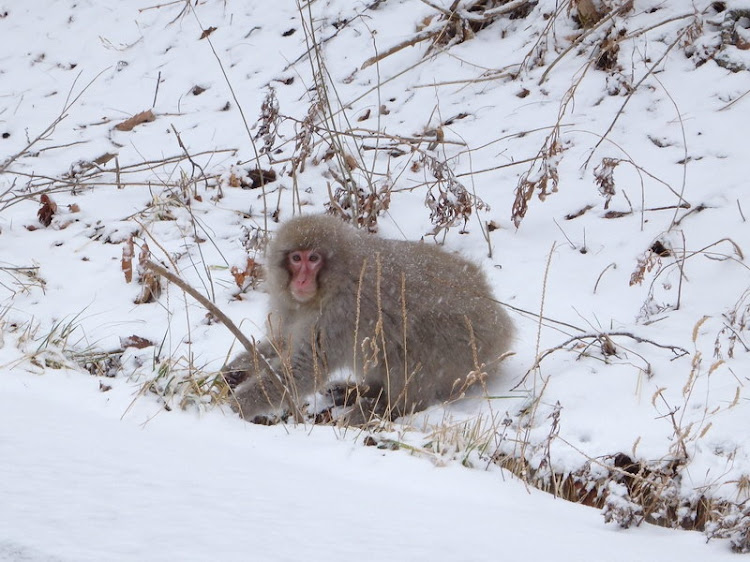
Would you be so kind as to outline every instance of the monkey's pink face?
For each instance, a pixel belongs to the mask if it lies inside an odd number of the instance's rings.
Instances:
[[[316,295],[318,282],[317,277],[324,264],[323,255],[313,250],[297,250],[289,253],[287,259],[287,266],[291,276],[289,287],[292,296],[298,303],[305,303],[309,301]]]

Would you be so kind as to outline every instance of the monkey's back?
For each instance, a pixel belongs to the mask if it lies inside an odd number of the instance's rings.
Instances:
[[[494,373],[497,369],[499,356],[509,349],[513,333],[512,323],[506,312],[496,301],[481,269],[475,264],[435,246],[423,243],[385,241],[395,255],[403,256],[403,272],[406,283],[406,307],[407,359],[411,366],[421,365],[422,376],[414,379],[424,397],[432,393],[434,399],[448,399],[472,371]],[[409,341],[413,342],[410,358]]]

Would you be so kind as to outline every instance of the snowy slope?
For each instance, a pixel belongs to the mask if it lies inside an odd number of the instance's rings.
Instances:
[[[631,532],[603,525],[597,512],[524,487],[496,470],[488,472],[453,466],[439,468],[404,454],[363,447],[326,427],[304,428],[253,427],[222,416],[158,415],[142,402],[121,420],[130,399],[128,392],[99,393],[94,379],[70,372],[40,377],[24,373],[5,375],[0,400],[4,420],[0,430],[0,560],[18,561],[233,560],[384,560],[494,560],[506,556],[564,560],[651,560],[659,552],[685,560],[728,560],[736,558],[719,541],[706,545],[699,534],[645,526]]]

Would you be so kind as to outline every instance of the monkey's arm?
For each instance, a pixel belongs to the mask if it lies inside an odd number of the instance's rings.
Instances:
[[[239,378],[242,382],[234,389],[230,404],[244,419],[251,421],[265,421],[269,418],[280,417],[291,409],[295,419],[301,419],[300,411],[305,397],[316,390],[316,373],[319,369],[314,358],[315,354],[312,346],[296,346],[290,354],[278,354],[279,346],[267,341],[259,344],[255,356],[244,352],[222,369],[231,387],[231,380]]]
[[[278,398],[279,403],[285,400],[291,408],[295,419],[300,419],[299,413],[294,404],[289,398],[280,379],[277,375],[280,369],[281,364],[274,352],[274,346],[267,341],[257,345],[249,341],[235,324],[214,304],[177,276],[164,268],[148,260],[145,264],[146,268],[166,278],[177,285],[184,291],[192,296],[224,323],[242,344],[246,351],[242,353],[222,368],[221,372],[228,384],[233,390],[236,386],[238,393],[244,385],[256,380],[260,383],[254,392],[247,392],[248,396],[270,396],[266,400],[266,410],[272,399]],[[248,412],[260,412],[264,408],[258,408],[259,404],[253,404],[251,400],[246,406]],[[243,412],[244,410],[238,398],[232,404],[233,409]],[[270,390],[270,394],[263,391],[267,386]],[[243,417],[249,417],[243,413]]]
[[[273,360],[277,357],[270,342],[264,341],[251,347],[252,353],[247,351],[242,352],[232,360],[221,368],[220,372],[231,389],[235,389],[252,375],[255,376],[261,366],[265,365],[270,369],[276,369],[278,361]]]

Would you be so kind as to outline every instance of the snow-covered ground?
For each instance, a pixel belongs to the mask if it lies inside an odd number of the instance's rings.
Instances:
[[[329,427],[255,427],[221,415],[155,414],[140,402],[122,419],[132,397],[126,392],[99,393],[96,380],[74,373],[56,373],[42,377],[21,372],[4,375],[0,404],[3,422],[0,428],[0,561],[22,561],[297,560],[496,560],[507,557],[522,557],[534,560],[652,560],[659,555],[681,560],[732,560],[737,558],[719,542],[706,543],[701,534],[646,526],[627,531],[603,524],[599,512],[529,489],[499,470],[468,470],[457,465],[438,467],[409,455],[355,444],[350,437]]]
[[[465,1],[446,27],[448,0],[274,2],[216,1],[173,3],[36,0],[0,3],[0,486],[0,560],[381,558],[445,560],[528,556],[563,560],[718,559],[730,555],[730,541],[645,525],[627,530],[605,523],[599,511],[548,497],[496,466],[524,459],[526,481],[550,489],[561,479],[609,493],[608,513],[621,523],[639,519],[637,483],[649,486],[647,518],[685,527],[722,524],[735,545],[749,547],[750,452],[748,386],[750,371],[750,234],[746,171],[749,92],[747,2],[637,0],[621,12],[627,2]],[[235,350],[230,333],[175,287],[167,284],[156,302],[135,304],[143,285],[124,279],[122,259],[132,235],[137,256],[143,247],[205,294],[252,336],[261,338],[267,310],[262,284],[240,291],[230,270],[262,259],[262,233],[296,212],[319,212],[342,185],[356,185],[379,200],[378,235],[439,243],[480,263],[520,330],[503,378],[492,382],[489,399],[471,398],[373,434],[402,443],[399,452],[363,446],[365,433],[326,426],[258,427],[240,421],[221,402],[211,376]],[[276,173],[265,189],[239,189],[238,180],[257,167]],[[579,24],[582,4],[597,6],[604,17],[592,28]],[[473,206],[467,225],[443,221],[462,201]],[[642,471],[635,480],[623,471],[623,457]],[[154,344],[135,348],[132,335]]]

